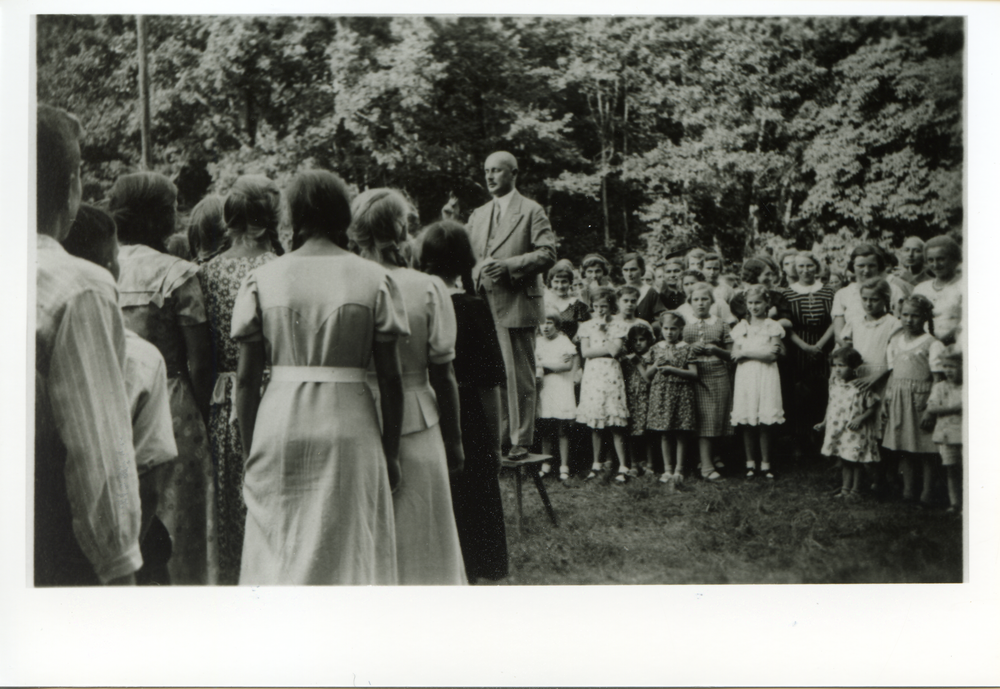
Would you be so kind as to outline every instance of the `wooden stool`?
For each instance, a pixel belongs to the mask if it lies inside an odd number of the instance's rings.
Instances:
[[[505,456],[501,459],[501,466],[514,468],[516,488],[516,504],[517,508],[516,521],[518,532],[522,531],[522,492],[523,470],[527,468],[534,482],[546,511],[554,526],[558,526],[558,521],[548,496],[542,479],[535,468],[537,464],[551,459],[552,455],[536,454],[531,453],[520,459],[513,460]]]

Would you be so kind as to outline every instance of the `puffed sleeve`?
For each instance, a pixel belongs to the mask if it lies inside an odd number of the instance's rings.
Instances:
[[[747,333],[747,322],[744,320],[740,320],[732,329],[730,333],[731,340],[735,340],[739,338],[744,337]],[[723,340],[725,339],[725,335],[723,335]],[[770,335],[770,332],[767,333]]]
[[[429,320],[428,327],[428,359],[431,364],[445,364],[454,360],[457,334],[457,323],[452,301],[443,282],[435,277],[430,282],[427,295]]]
[[[781,325],[774,320],[768,319],[766,322],[766,334],[771,337],[785,338],[785,330]],[[781,317],[780,312],[778,317]]]
[[[262,341],[262,323],[256,276],[252,271],[243,281],[238,292],[233,308],[231,324],[231,339],[240,342]]]
[[[198,266],[184,261],[179,261],[169,269],[165,282],[164,292],[167,299],[173,301],[176,318],[179,325],[184,326],[193,326],[207,322],[207,316],[201,284],[198,278]]]
[[[593,324],[597,321],[589,320],[581,323],[573,340],[576,343],[580,343],[583,338],[591,338],[592,334]]]
[[[386,270],[376,297],[374,313],[375,327],[375,340],[382,342],[391,342],[410,334],[405,304],[401,293],[396,282]]]

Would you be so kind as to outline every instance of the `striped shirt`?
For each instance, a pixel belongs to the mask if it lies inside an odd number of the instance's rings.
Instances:
[[[129,406],[123,374],[126,348],[123,323],[114,282],[107,270],[69,255],[52,236],[37,235],[35,517],[35,584],[94,583],[77,567],[78,576],[65,575],[65,570],[77,566],[80,559],[73,557],[77,547],[102,583],[130,574],[142,565],[139,548],[140,506]]]

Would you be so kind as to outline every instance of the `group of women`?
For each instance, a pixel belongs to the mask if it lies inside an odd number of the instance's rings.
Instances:
[[[311,171],[297,175],[283,192],[292,231],[291,251],[285,253],[277,238],[283,193],[265,176],[240,177],[225,198],[207,197],[192,211],[190,241],[195,263],[169,254],[166,245],[175,228],[176,188],[165,176],[147,172],[120,177],[109,195],[109,210],[118,225],[121,305],[128,326],[159,349],[167,365],[171,413],[179,455],[162,481],[157,515],[170,535],[169,576],[173,584],[458,584],[507,576],[507,554],[499,486],[498,385],[505,377],[488,306],[460,288],[475,263],[464,227],[448,220],[425,229],[420,273],[403,258],[412,207],[400,193],[387,189],[368,190],[353,199],[345,183],[331,172]]]

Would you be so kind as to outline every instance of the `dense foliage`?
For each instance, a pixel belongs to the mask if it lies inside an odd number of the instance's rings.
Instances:
[[[480,166],[491,150],[508,149],[520,159],[520,189],[546,206],[561,240],[560,253],[574,260],[597,247],[613,255],[638,247],[658,256],[692,243],[719,247],[731,259],[755,249],[789,243],[804,247],[845,235],[894,242],[908,235],[931,236],[962,225],[964,20],[950,17],[670,18],[434,18],[153,16],[149,17],[154,166],[176,180],[186,209],[209,191],[223,192],[243,172],[265,172],[281,182],[298,169],[315,166],[336,170],[358,189],[389,184],[406,190],[427,222],[434,219],[452,192],[466,213],[487,199]],[[84,153],[87,199],[100,199],[118,174],[137,168],[140,148],[135,22],[132,16],[63,15],[38,17],[37,98],[79,114],[87,131]]]

